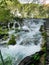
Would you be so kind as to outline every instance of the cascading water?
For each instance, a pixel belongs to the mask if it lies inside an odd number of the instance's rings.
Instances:
[[[39,30],[41,26],[42,25],[43,25],[44,20],[40,19],[24,19],[23,21],[23,25],[19,27],[22,27],[20,28],[24,30],[24,31],[21,31],[17,33],[13,33],[14,34],[17,36],[18,34],[18,38],[16,38],[16,43],[17,41],[16,45],[12,46],[14,45],[8,45],[8,47],[6,46],[7,47],[2,47],[0,48],[1,50],[4,61],[7,59],[8,61],[7,57],[8,58],[9,56],[12,61],[12,65],[18,65],[22,59],[23,59],[27,56],[31,55],[41,50],[42,39],[41,32]],[[28,30],[28,31],[25,32],[25,30]],[[12,34],[12,31],[10,31],[11,33]],[[0,60],[1,62],[1,58]]]
[[[13,30],[10,30],[10,23],[8,25],[9,32],[8,33],[11,35],[13,33],[15,32],[15,29],[17,25],[17,28],[19,28],[20,29],[20,24],[18,22],[14,21],[13,24],[12,28],[13,28]],[[18,24],[16,25],[16,24]],[[19,27],[18,27],[19,26]]]

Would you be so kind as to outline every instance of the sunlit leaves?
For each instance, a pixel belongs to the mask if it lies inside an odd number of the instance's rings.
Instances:
[[[10,11],[4,8],[0,8],[0,23],[2,21],[6,22],[4,21],[10,20],[11,16]]]
[[[17,13],[16,12],[18,11],[20,13],[22,18],[28,18],[29,17],[29,18],[48,18],[49,17],[49,5],[40,5],[40,4],[36,4],[35,3],[33,4],[33,3],[30,3],[30,4],[28,3],[28,4],[22,4],[18,0],[2,0],[0,1],[0,6],[2,8],[10,9],[10,12],[12,12],[12,14],[14,13],[13,17],[15,15],[17,15]],[[7,19],[11,14],[10,15],[8,13],[2,13],[0,12],[1,14],[0,14],[0,20],[4,18],[4,19]],[[8,15],[4,15],[4,14],[8,14]],[[4,17],[7,17],[7,18],[4,18]],[[4,10],[2,12],[5,11]],[[1,9],[2,10],[2,9]],[[9,15],[9,16],[8,15]]]

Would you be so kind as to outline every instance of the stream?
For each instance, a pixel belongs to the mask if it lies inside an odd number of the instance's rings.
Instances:
[[[0,48],[4,60],[5,61],[9,60],[9,57],[12,61],[11,61],[12,64],[11,65],[18,65],[21,62],[21,60],[30,55],[31,55],[37,52],[39,52],[41,50],[41,44],[42,44],[42,35],[41,35],[41,32],[39,31],[40,30],[41,25],[43,25],[44,22],[44,20],[41,19],[24,19],[23,22],[22,26],[20,25],[19,29],[28,30],[28,31],[20,31],[20,32],[18,32],[16,34],[15,29],[14,30],[9,30],[8,34],[9,33],[9,38],[11,34],[14,34],[16,36],[18,35],[18,37],[15,40],[16,40],[16,45],[1,46]],[[0,62],[1,62],[1,59],[0,59]],[[8,41],[8,40],[5,40]],[[14,31],[12,32],[12,31]],[[9,65],[10,65],[10,64]]]

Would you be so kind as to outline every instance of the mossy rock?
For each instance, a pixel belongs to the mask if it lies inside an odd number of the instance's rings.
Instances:
[[[12,35],[8,43],[8,45],[15,45],[16,44],[15,37],[16,36]]]
[[[46,36],[46,32],[42,32],[42,35],[45,36]]]
[[[8,39],[8,36],[4,35],[3,39],[5,40]]]
[[[42,50],[46,52],[46,47],[43,47]]]
[[[42,24],[39,31],[43,32],[42,31],[44,30],[44,26]]]
[[[47,36],[46,32],[42,32],[42,35],[44,39],[45,41]]]

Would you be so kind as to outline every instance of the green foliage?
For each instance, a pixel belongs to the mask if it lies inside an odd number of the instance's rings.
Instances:
[[[44,39],[45,41],[47,36],[46,32],[42,32],[42,35]]]
[[[35,54],[31,57],[35,59],[33,60],[39,60],[40,58],[39,54],[37,54],[39,53]]]
[[[17,0],[1,0],[0,5],[0,21],[7,21],[8,19],[8,21],[12,19],[16,13],[18,10],[19,12],[20,13],[22,18],[49,18],[49,5],[44,5],[32,3],[28,4],[30,3],[26,4],[22,4]],[[13,16],[11,18],[11,14],[10,11],[13,11],[14,13],[14,15],[12,13]],[[18,17],[19,17],[19,16],[18,15]]]
[[[4,60],[5,65],[12,65],[12,58],[10,58],[9,56],[5,59]],[[3,65],[1,61],[0,64],[1,65]]]
[[[33,65],[35,64],[30,64]]]
[[[0,35],[3,34],[8,34],[8,29],[2,29],[3,25],[2,28],[0,25]]]
[[[3,34],[8,34],[8,31],[6,30],[0,30],[0,35]]]
[[[45,5],[41,5],[39,8],[39,14],[40,12],[39,16],[41,16],[43,18],[48,18],[49,17],[49,13],[47,12],[47,8],[49,8],[49,5],[48,7],[46,6],[45,8]]]
[[[46,52],[46,47],[43,47],[42,50]],[[46,54],[46,53],[45,52],[45,54]]]
[[[7,22],[11,19],[11,17],[10,10],[8,10],[4,8],[1,8],[0,6],[0,22],[4,22],[2,21]]]
[[[12,35],[10,41],[9,39],[8,45],[15,45],[16,44],[15,37],[16,36]]]
[[[5,35],[3,39],[5,40],[8,39],[8,36]]]

